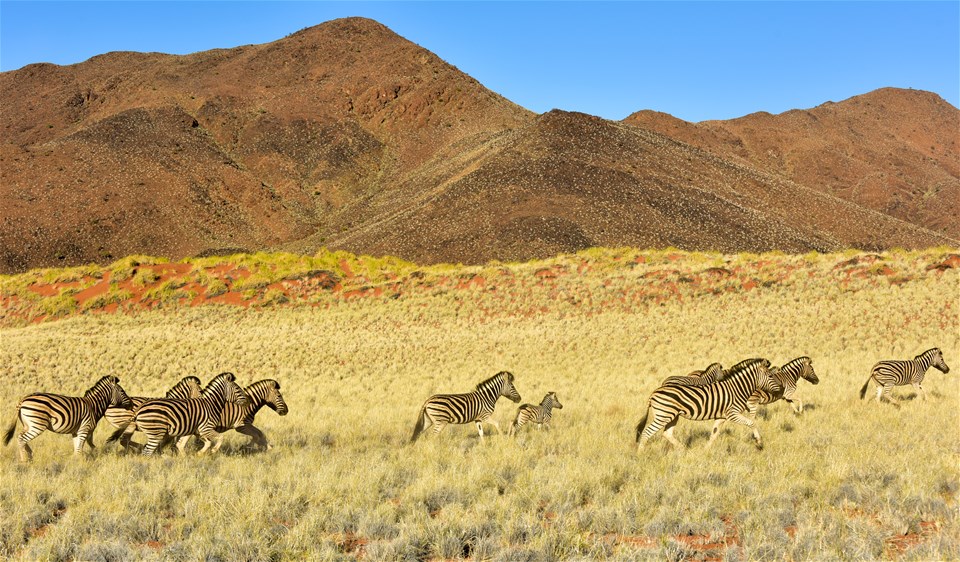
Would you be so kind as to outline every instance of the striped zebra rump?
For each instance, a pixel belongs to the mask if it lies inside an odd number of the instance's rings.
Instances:
[[[85,442],[93,448],[93,433],[99,421],[110,406],[130,408],[133,403],[119,384],[119,378],[114,376],[104,376],[95,385],[86,391],[83,397],[68,396],[49,393],[36,393],[23,398],[18,405],[18,416],[10,426],[4,436],[4,445],[9,444],[15,432],[16,425],[19,420],[25,430],[18,436],[19,456],[22,461],[32,460],[32,451],[28,443],[46,430],[61,434],[70,434],[74,436],[74,453],[80,453]]]
[[[926,371],[932,366],[945,374],[949,373],[949,369],[939,348],[931,348],[917,356],[912,360],[889,360],[881,361],[874,365],[870,375],[860,391],[860,398],[863,399],[871,379],[879,386],[876,397],[878,401],[884,396],[888,396],[892,387],[910,384],[916,388],[925,400],[925,392],[922,387]]]
[[[530,404],[524,404],[519,407],[517,414],[510,428],[510,435],[515,434],[518,429],[527,423],[533,423],[540,427],[549,427],[552,417],[552,408],[562,409],[563,407],[557,397],[555,392],[549,392],[544,398],[538,406]]]
[[[694,371],[685,376],[673,376],[669,377],[662,382],[660,386],[671,385],[704,386],[724,379],[729,373],[724,371],[720,363],[713,363],[703,370]]]
[[[432,425],[434,434],[439,433],[447,424],[462,424],[476,422],[481,437],[483,437],[482,423],[487,422],[494,411],[496,402],[501,396],[518,403],[521,399],[513,384],[514,374],[503,371],[477,385],[474,391],[462,394],[439,394],[431,396],[421,408],[411,441],[416,441],[422,431]],[[500,431],[499,426],[496,422],[490,421],[496,428]]]

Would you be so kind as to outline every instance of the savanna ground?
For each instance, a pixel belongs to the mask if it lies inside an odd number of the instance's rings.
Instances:
[[[0,279],[0,407],[3,430],[14,418],[18,398],[38,390],[80,394],[103,374],[117,374],[131,395],[159,395],[183,376],[235,371],[242,386],[263,378],[278,379],[291,410],[284,418],[265,408],[256,419],[275,447],[264,454],[243,454],[244,437],[231,432],[221,453],[204,457],[126,458],[102,443],[112,429],[101,421],[92,456],[73,458],[70,437],[46,433],[34,441],[35,461],[20,465],[13,446],[0,450],[0,558],[34,560],[322,560],[789,559],[957,559],[960,555],[957,494],[960,487],[960,307],[957,251],[738,256],[599,249],[536,263],[417,267],[404,262],[344,255],[231,257],[167,264],[139,257],[110,266],[39,271]],[[798,416],[783,401],[761,409],[758,421],[766,449],[758,452],[744,427],[728,425],[713,449],[705,449],[711,423],[681,421],[675,434],[690,448],[674,452],[660,435],[638,456],[633,431],[657,382],[720,361],[726,366],[759,355],[778,365],[800,355],[811,355],[820,385],[799,384],[806,411]],[[419,407],[434,392],[464,392],[503,368],[513,372],[524,402],[538,403],[547,391],[556,391],[565,408],[555,412],[552,432],[525,430],[514,440],[490,431],[481,443],[473,426],[450,427],[436,438],[408,444]],[[873,364],[883,358],[910,358],[932,346],[941,346],[952,373],[927,372],[925,402],[907,386],[897,389],[902,407],[861,401],[857,395]],[[495,418],[506,429],[518,405],[501,400]]]

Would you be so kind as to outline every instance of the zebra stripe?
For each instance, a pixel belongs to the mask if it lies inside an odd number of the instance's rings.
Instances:
[[[18,437],[18,448],[20,461],[30,462],[33,457],[29,442],[46,430],[62,434],[71,434],[74,439],[74,453],[79,455],[85,443],[94,449],[93,436],[97,424],[109,406],[131,407],[132,402],[119,383],[119,378],[114,376],[104,376],[81,397],[69,396],[47,393],[37,393],[26,396],[18,403],[18,417],[8,429],[4,438],[4,445],[10,444],[18,420],[25,429]]]
[[[222,443],[222,434],[232,429],[252,438],[244,447],[252,447],[262,450],[268,450],[272,448],[262,431],[253,425],[256,414],[262,407],[267,406],[274,410],[281,416],[285,416],[288,412],[288,408],[280,391],[280,383],[271,379],[254,382],[243,390],[250,401],[245,405],[241,405],[227,402],[224,406],[215,429],[218,434],[212,451],[218,451]],[[183,446],[189,440],[189,436],[183,439]]]
[[[524,404],[519,407],[516,417],[510,428],[509,434],[514,435],[519,428],[528,422],[536,424],[538,428],[545,428],[549,429],[553,408],[562,409],[563,407],[557,397],[555,392],[549,392],[543,399],[539,406],[528,404]]]
[[[107,441],[114,441],[126,432],[132,433],[134,425],[147,435],[148,441],[142,452],[145,455],[151,455],[163,446],[171,438],[199,434],[205,445],[199,453],[204,454],[212,444],[216,435],[215,428],[226,402],[245,404],[248,400],[241,389],[235,382],[235,376],[231,373],[222,373],[210,381],[198,399],[156,399],[144,403],[135,415],[134,422],[124,430],[118,430]],[[178,449],[183,452],[182,443],[177,443]]]
[[[145,397],[130,397],[132,404],[131,409],[115,408],[107,408],[104,418],[117,429],[124,429],[133,422],[135,414],[144,403],[155,398]],[[190,399],[200,398],[202,388],[200,379],[194,376],[187,376],[180,380],[176,385],[166,392],[165,398]],[[131,442],[132,433],[124,432],[120,445],[126,450],[132,447],[141,448],[138,444]]]
[[[921,385],[927,370],[932,366],[945,374],[950,370],[943,358],[942,351],[938,348],[931,348],[911,360],[905,361],[892,360],[880,361],[872,368],[871,373],[866,382],[860,391],[860,398],[863,399],[871,379],[878,385],[876,396],[870,399],[880,401],[885,397],[891,401],[890,392],[894,386],[910,384],[917,390],[921,397],[925,400],[925,392]]]
[[[751,427],[758,447],[762,449],[762,441],[752,419],[746,415],[748,400],[757,388],[777,393],[782,389],[769,370],[769,361],[765,359],[750,359],[733,366],[727,379],[705,386],[661,386],[653,392],[648,402],[647,413],[635,429],[639,452],[649,438],[662,429],[669,442],[676,447],[683,448],[682,444],[673,437],[672,431],[680,417],[696,420],[716,420],[708,446],[714,442],[723,423],[729,420]]]
[[[704,386],[724,379],[729,375],[729,371],[724,371],[720,363],[713,363],[704,370],[700,371],[694,371],[685,376],[673,376],[669,377],[662,382],[660,386],[669,385]]]
[[[473,392],[462,394],[438,394],[431,397],[423,404],[410,442],[415,442],[424,429],[433,425],[432,434],[438,434],[447,424],[462,424],[475,422],[481,439],[483,439],[482,423],[486,422],[491,424],[497,429],[498,433],[502,432],[497,422],[490,419],[494,411],[496,401],[502,396],[518,403],[522,399],[513,384],[514,375],[506,371],[502,371],[478,384]]]
[[[748,405],[751,415],[756,416],[759,405],[772,403],[782,399],[789,403],[796,413],[803,413],[803,402],[798,398],[793,398],[797,388],[798,379],[802,378],[815,385],[820,382],[813,368],[811,359],[805,355],[794,359],[781,367],[771,369],[771,373],[783,389],[778,392],[769,392],[759,388],[752,396]]]

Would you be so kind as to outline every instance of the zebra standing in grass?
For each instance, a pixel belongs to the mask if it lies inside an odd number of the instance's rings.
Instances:
[[[236,382],[233,373],[222,373],[211,380],[201,393],[200,398],[191,400],[177,399],[156,399],[144,403],[135,415],[134,420],[125,430],[118,430],[109,438],[108,443],[117,440],[126,432],[132,433],[135,427],[147,435],[148,441],[142,451],[142,455],[151,455],[164,445],[168,439],[198,434],[205,443],[199,454],[205,453],[216,437],[215,429],[225,404],[230,402],[242,405],[248,403],[248,399]],[[178,449],[183,453],[182,445],[178,442]]]
[[[133,406],[129,409],[113,407],[107,409],[104,418],[117,429],[124,429],[132,422],[137,411],[144,403],[155,398],[141,397],[130,397]],[[176,385],[166,392],[165,398],[190,399],[200,398],[202,388],[200,379],[195,376],[187,376],[180,380]],[[138,444],[131,442],[132,433],[125,432],[121,441],[123,449],[128,450],[133,446],[140,448]]]
[[[562,409],[563,407],[557,397],[555,392],[548,392],[538,407],[531,404],[524,404],[519,407],[516,417],[511,426],[509,432],[511,436],[515,434],[518,429],[526,423],[531,422],[537,424],[537,428],[545,428],[549,429],[553,408]]]
[[[438,394],[431,397],[423,404],[410,442],[416,441],[422,431],[431,425],[433,434],[438,434],[447,424],[463,424],[475,422],[481,439],[484,435],[481,423],[491,423],[499,433],[503,433],[496,421],[491,420],[497,400],[502,396],[518,403],[522,399],[514,386],[514,375],[506,371],[502,371],[477,385],[474,391],[463,394]]]
[[[798,398],[794,398],[798,380],[802,378],[815,385],[820,382],[813,368],[811,359],[805,355],[792,360],[781,367],[771,369],[772,375],[782,387],[781,392],[772,393],[761,389],[756,391],[751,398],[748,405],[751,415],[755,417],[759,405],[772,403],[782,399],[789,403],[797,414],[802,413],[803,409],[803,402]]]
[[[875,398],[878,402],[885,396],[889,401],[891,397],[890,392],[894,386],[911,384],[925,401],[925,392],[921,385],[927,370],[932,366],[945,374],[950,370],[943,358],[940,348],[932,348],[917,356],[912,360],[905,361],[891,360],[880,361],[873,367],[870,375],[860,391],[860,398],[863,399],[871,380],[875,381],[878,386]]]
[[[660,386],[669,385],[704,386],[722,380],[728,376],[730,372],[724,371],[720,363],[713,363],[704,370],[700,371],[694,371],[685,376],[673,376],[669,377],[662,382]]]
[[[15,431],[18,419],[25,429],[18,437],[19,459],[28,463],[33,457],[29,442],[48,429],[56,433],[73,435],[74,441],[74,453],[79,455],[85,442],[93,449],[93,436],[97,423],[109,407],[114,406],[129,408],[133,404],[119,383],[119,378],[115,376],[104,376],[81,397],[67,396],[57,394],[41,393],[32,394],[22,399],[18,405],[18,417],[8,429],[4,438],[4,444],[8,445]]]
[[[245,447],[252,447],[262,450],[268,450],[272,448],[262,431],[253,425],[256,414],[264,406],[268,406],[281,416],[285,416],[288,412],[288,407],[280,391],[280,383],[270,378],[253,383],[243,390],[250,401],[245,405],[230,403],[225,404],[215,429],[218,433],[212,451],[218,451],[222,443],[223,433],[232,429],[252,438]],[[182,437],[178,447],[182,450],[190,436]]]
[[[717,420],[714,425],[708,446],[714,442],[723,423],[729,420],[745,425],[753,429],[753,435],[758,447],[762,449],[762,441],[752,419],[747,414],[748,400],[758,388],[772,393],[780,392],[782,388],[770,372],[768,359],[751,359],[741,362],[731,368],[728,377],[721,381],[705,386],[661,386],[653,392],[648,402],[647,412],[636,428],[636,439],[639,451],[650,437],[663,428],[664,435],[672,445],[680,449],[684,446],[671,434],[680,417],[696,420]]]

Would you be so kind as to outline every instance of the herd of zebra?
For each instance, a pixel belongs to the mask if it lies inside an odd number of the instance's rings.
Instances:
[[[263,451],[271,448],[262,432],[252,424],[260,408],[267,405],[282,416],[289,412],[277,381],[269,379],[256,382],[244,389],[237,385],[233,373],[220,373],[201,390],[200,380],[192,375],[182,379],[161,398],[128,397],[115,376],[104,376],[81,397],[37,392],[23,398],[18,405],[18,415],[5,434],[4,445],[11,441],[19,420],[24,428],[18,439],[20,461],[33,460],[29,442],[46,430],[74,436],[74,453],[80,453],[86,444],[93,448],[93,432],[102,417],[117,428],[106,442],[119,441],[125,450],[136,449],[150,456],[175,440],[177,450],[183,455],[187,441],[194,435],[204,442],[199,454],[220,449],[223,433],[233,429],[252,438],[247,445]],[[783,399],[799,414],[804,405],[795,395],[799,379],[819,384],[811,359],[803,355],[777,368],[764,358],[747,359],[726,370],[718,362],[684,376],[669,377],[650,395],[645,415],[635,429],[638,451],[660,430],[674,447],[684,447],[672,434],[679,417],[695,420],[715,420],[708,446],[714,442],[724,422],[733,421],[751,428],[758,448],[763,444],[754,422],[759,406]],[[448,424],[475,423],[482,441],[484,436],[482,424],[490,423],[502,434],[499,424],[491,418],[500,396],[519,403],[521,399],[512,372],[502,371],[478,384],[472,392],[460,394],[438,394],[430,397],[420,409],[411,442],[415,441],[427,427],[435,436]],[[940,348],[931,348],[909,361],[889,360],[877,363],[859,393],[862,400],[872,379],[877,386],[876,400],[889,399],[893,387],[911,383],[923,400],[927,397],[921,385],[929,367],[949,373]],[[563,408],[555,392],[548,392],[539,405],[521,404],[508,432],[512,435],[526,423],[549,429],[553,408]],[[148,437],[143,447],[131,441],[137,429]]]

